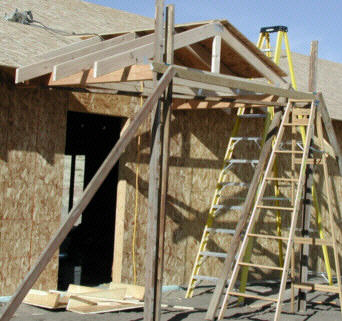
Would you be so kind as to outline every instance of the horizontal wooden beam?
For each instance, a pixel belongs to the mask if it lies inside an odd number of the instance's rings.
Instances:
[[[107,57],[103,59],[99,60],[94,63],[94,77],[99,77],[109,72],[117,70],[123,67],[135,64],[142,63],[147,63],[148,60],[152,58],[153,54],[153,43],[151,43],[146,45],[134,48],[129,51]],[[217,23],[213,23],[198,27],[175,35],[174,51],[175,50],[182,48],[209,38],[214,36],[221,32],[222,32],[223,28],[221,24]]]
[[[35,60],[39,61],[48,59],[59,56],[63,54],[69,53],[74,51],[94,44],[99,43],[103,41],[99,36],[92,36],[92,37],[85,40],[79,41],[76,42],[71,44],[64,47],[49,51],[43,54],[39,55],[35,57]]]
[[[65,238],[93,197],[130,142],[134,137],[139,127],[148,116],[172,79],[174,72],[173,67],[170,66],[168,70],[159,81],[153,93],[146,101],[115,145],[97,172],[87,186],[78,203],[73,207],[68,216],[55,235],[50,241],[36,263],[32,268],[19,287],[4,310],[1,316],[0,321],[9,321],[21,303],[28,292],[30,290]]]
[[[80,56],[86,55],[97,50],[104,47],[112,45],[116,45],[123,41],[126,41],[135,37],[133,33],[129,33],[124,35],[114,38],[98,43],[93,44],[56,56],[54,54],[49,58],[43,60],[36,63],[21,67],[16,69],[15,83],[18,83],[45,75],[53,71],[54,66],[68,61],[73,61]],[[79,68],[78,71],[83,69]]]
[[[253,100],[243,99],[235,99],[230,102],[224,101],[217,101],[219,102],[211,101],[188,100],[177,98],[173,100],[172,109],[177,110],[191,110],[210,109],[214,109],[237,108],[244,107],[247,105],[255,107],[253,108],[258,108],[270,106],[275,106],[282,107],[286,105],[278,102],[271,102]]]
[[[282,88],[271,85],[258,82],[252,80],[244,79],[227,75],[222,75],[205,71],[198,70],[174,65],[175,70],[176,72],[175,76],[181,78],[209,84],[217,85],[229,88],[233,88],[245,90],[250,91],[257,93],[262,93],[281,97],[285,97],[295,99],[308,99],[312,100],[316,97],[311,93]],[[158,63],[153,63],[153,70],[157,72],[162,73],[167,70],[168,66]]]
[[[89,70],[78,73],[60,80],[54,81],[51,74],[47,82],[47,86],[85,86],[89,84],[112,83],[118,82],[137,81],[151,80],[153,72],[150,65],[134,65],[112,72],[100,77],[96,78],[93,77],[93,69]]]

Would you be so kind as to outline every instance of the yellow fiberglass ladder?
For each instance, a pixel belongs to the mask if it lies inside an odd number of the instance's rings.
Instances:
[[[241,209],[244,198],[240,197],[240,204],[228,207],[222,204],[232,202],[234,198],[231,194],[228,198],[223,199],[222,194],[223,190],[237,194],[247,194],[248,184],[254,174],[252,172],[245,182],[235,182],[227,181],[227,178],[239,167],[249,165],[255,166],[258,161],[259,155],[256,155],[256,159],[251,159],[247,149],[243,158],[241,150],[246,149],[246,144],[255,143],[261,148],[265,139],[274,114],[274,109],[271,105],[267,109],[267,113],[261,114],[246,114],[246,110],[250,109],[242,107],[237,110],[237,117],[227,147],[222,167],[207,218],[189,282],[186,295],[187,298],[192,297],[195,287],[202,281],[208,281],[216,284],[217,277],[209,275],[200,275],[200,271],[204,262],[209,258],[218,258],[222,259],[226,257],[227,245],[222,252],[207,251],[208,244],[217,234],[221,235],[226,235],[225,240],[229,242],[229,235],[234,234],[234,229],[230,228],[219,228],[215,226],[218,216],[223,217],[222,213],[231,214],[233,219],[237,220],[237,216],[236,212]],[[287,35],[287,27],[282,26],[261,28],[260,34],[257,47],[262,50],[266,44],[267,56],[271,58],[270,32],[278,32],[275,54],[273,59],[276,64],[279,64],[283,38],[285,43],[292,83],[292,87],[296,88],[292,62],[289,47]],[[245,126],[241,126],[241,120],[246,119],[257,118],[264,117],[264,129],[261,137],[248,137],[245,133],[240,135],[238,131],[246,131]],[[277,192],[277,188],[275,185],[275,194],[274,198],[277,202],[282,199]],[[248,268],[244,272],[244,279],[248,278]],[[280,253],[279,262],[282,263],[282,251],[280,248]],[[280,222],[278,222],[278,232],[280,236]],[[247,283],[242,281],[242,288]],[[220,243],[224,243],[222,239]],[[250,243],[249,247],[253,246]]]
[[[338,293],[341,301],[342,292],[339,263],[334,230],[328,178],[328,171],[326,163],[326,155],[322,153],[325,183],[325,191],[328,196],[329,223],[332,234],[332,240],[322,240],[312,237],[301,237],[296,235],[296,229],[300,214],[300,208],[303,204],[303,196],[307,166],[313,160],[309,158],[310,142],[314,134],[314,122],[319,101],[300,101],[290,100],[286,108],[259,190],[256,195],[254,206],[244,238],[238,254],[218,318],[220,321],[223,317],[230,297],[233,296],[268,301],[276,304],[275,321],[279,320],[283,302],[285,290],[289,272],[291,272],[291,280],[292,288],[314,290],[324,292]],[[294,252],[295,244],[307,244],[315,246],[324,244],[333,248],[333,254],[335,262],[337,285],[329,285],[305,282],[296,282],[294,264],[295,257]],[[281,271],[281,281],[279,289],[275,295],[267,295],[255,295],[255,291],[243,292],[234,289],[240,270],[246,266],[257,271]],[[263,256],[262,252],[269,253],[273,248],[272,243],[281,240],[285,246],[286,251],[283,266],[276,266],[268,256]],[[275,211],[280,211],[288,226],[286,234],[280,237],[271,229]],[[275,206],[273,202],[267,200],[267,195],[273,192],[273,181],[279,182],[282,194],[288,196],[286,201],[279,206]],[[258,246],[253,249],[252,260],[247,262],[244,259],[250,238],[258,241]],[[318,112],[317,123],[317,131],[321,147],[323,147],[323,133],[320,115]],[[278,176],[274,176],[273,166],[277,159],[286,165]],[[299,141],[303,140],[299,128],[304,128],[306,140],[302,146]],[[283,147],[289,145],[283,139],[287,137],[292,137],[291,149]]]

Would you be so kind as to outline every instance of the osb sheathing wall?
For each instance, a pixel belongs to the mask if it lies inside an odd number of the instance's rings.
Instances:
[[[0,295],[8,295],[12,294],[35,262],[60,224],[62,205],[64,159],[66,132],[67,110],[96,113],[128,117],[132,115],[136,104],[131,104],[132,99],[127,97],[108,95],[98,95],[61,91],[17,88],[13,85],[13,81],[5,74],[1,74],[0,90],[1,94],[0,111]],[[41,289],[56,289],[58,270],[58,252],[46,268],[33,288]]]
[[[65,142],[67,96],[49,90],[23,89],[15,88],[5,76],[1,74],[0,129],[0,290],[0,295],[12,295],[20,282],[35,262],[60,223],[63,168],[63,157]],[[37,282],[34,288],[52,289],[56,288],[58,262],[56,254]]]
[[[177,111],[173,113],[171,131],[169,187],[167,210],[165,254],[164,284],[186,284],[190,276],[205,222],[221,167],[227,142],[233,126],[233,116],[221,111]],[[132,239],[135,205],[135,175],[138,157],[136,138],[129,146],[120,161],[119,179],[127,182],[125,202],[124,242],[122,280],[132,282],[133,278],[132,257]],[[141,139],[139,173],[139,198],[136,243],[137,274],[139,284],[144,284],[144,267],[148,201],[148,167],[150,138],[148,120],[140,130]],[[278,244],[274,242],[262,243],[268,250],[262,249],[257,245],[257,262],[265,264],[278,264]],[[201,270],[201,274],[205,275],[218,276],[222,266],[222,260],[209,258]],[[318,173],[315,177],[318,184],[318,193],[323,212],[324,232],[329,237],[329,230],[326,218],[326,196],[322,191],[323,179]],[[262,131],[262,120],[247,120],[247,127],[243,126],[240,135],[259,136]],[[246,181],[254,173],[250,165],[245,165],[229,176],[230,181]],[[208,251],[221,251],[227,248],[228,238],[221,235],[208,243]],[[236,158],[257,158],[258,148],[254,143],[248,143],[241,149],[241,154],[234,157]],[[338,175],[336,164],[330,161],[329,169],[334,178],[335,196],[340,198],[342,182]],[[337,201],[338,206],[334,214],[339,249],[342,254],[341,211],[340,205]],[[317,271],[324,271],[324,264],[322,260],[322,252],[320,248],[311,251],[313,264],[312,268]],[[229,217],[225,216],[219,218],[219,227],[234,228],[237,221],[238,212]],[[274,219],[269,216],[265,218],[264,230],[275,229]],[[247,191],[235,187],[231,192],[236,197],[243,197]],[[342,129],[340,123],[336,122],[337,137],[342,137]],[[228,204],[233,205],[243,204],[241,199]],[[264,277],[275,277],[269,274]],[[246,157],[246,153],[251,154]]]

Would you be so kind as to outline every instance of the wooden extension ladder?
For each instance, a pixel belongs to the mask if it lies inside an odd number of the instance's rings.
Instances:
[[[324,240],[324,244],[333,247],[336,268],[337,286],[307,283],[295,283],[294,254],[294,244],[323,245],[323,240],[304,237],[295,237],[295,233],[301,204],[305,180],[306,165],[310,162],[308,158],[311,140],[313,136],[316,111],[316,101],[305,102],[299,101],[290,100],[287,105],[267,167],[260,187],[243,241],[237,257],[230,281],[218,316],[219,320],[223,318],[229,299],[232,296],[264,300],[277,303],[274,320],[279,320],[291,261],[291,273],[292,289],[309,289],[327,292],[339,293],[341,302],[341,285],[339,265],[331,211],[331,200],[328,198],[332,238],[331,242]],[[240,269],[245,266],[255,269],[282,272],[278,295],[271,297],[239,292],[234,290]],[[251,238],[258,239],[262,242],[284,241],[286,252],[283,267],[261,264],[245,262],[244,258],[248,243]],[[289,226],[288,236],[281,236],[263,233],[263,224],[256,225],[270,213],[274,213],[279,210],[284,217],[288,216]],[[266,200],[274,181],[292,188],[286,205],[276,206]],[[290,156],[291,172],[290,177],[281,176],[274,178],[272,170],[275,160]],[[282,147],[287,145],[283,137],[287,134],[292,134],[297,132],[293,129],[304,126],[306,139],[302,148],[292,140],[291,149]],[[329,194],[329,188],[327,184],[327,167],[324,155],[323,162],[327,193]],[[323,143],[320,115],[317,120],[318,133]]]

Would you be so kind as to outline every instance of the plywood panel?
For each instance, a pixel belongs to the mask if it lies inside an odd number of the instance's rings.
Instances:
[[[0,92],[3,98],[0,103],[1,141],[5,144],[1,144],[0,171],[0,189],[1,194],[0,207],[0,262],[1,266],[0,283],[0,295],[12,294],[31,266],[59,224],[61,209],[63,164],[61,156],[64,152],[67,102],[67,95],[48,90],[28,89],[20,89],[8,84],[6,76],[2,74]],[[57,255],[44,273],[49,276],[41,278],[37,285],[39,287],[55,288],[57,279]]]
[[[128,96],[118,95],[101,94],[85,93],[74,93],[70,95],[69,110],[73,111],[84,112],[97,113],[107,115],[116,116],[129,117],[133,116],[137,104],[139,103],[137,98]]]

